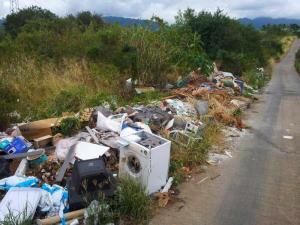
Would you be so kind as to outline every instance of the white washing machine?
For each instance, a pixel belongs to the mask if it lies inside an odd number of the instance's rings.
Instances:
[[[129,144],[125,147],[121,147],[120,152],[119,175],[121,178],[126,176],[132,178],[136,180],[146,187],[148,194],[151,194],[155,192],[160,190],[166,183],[168,178],[168,172],[169,168],[170,158],[171,141],[145,131],[141,131],[131,135],[123,137]]]

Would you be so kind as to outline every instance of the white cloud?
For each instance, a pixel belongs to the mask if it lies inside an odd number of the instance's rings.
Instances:
[[[87,10],[104,15],[122,16],[126,17],[141,18],[149,18],[153,15],[157,15],[168,21],[172,22],[179,9],[183,10],[189,7],[199,11],[203,10],[214,11],[218,8],[223,9],[225,13],[233,17],[239,18],[242,17],[255,17],[264,16],[277,17],[300,18],[300,7],[299,0],[242,0],[177,0],[19,0],[20,8],[36,5],[46,8],[61,16],[82,11]],[[0,17],[9,13],[9,0],[0,0]]]

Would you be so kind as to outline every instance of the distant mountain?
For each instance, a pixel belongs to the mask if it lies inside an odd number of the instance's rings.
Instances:
[[[149,20],[137,19],[121,17],[109,16],[104,16],[103,19],[106,23],[110,23],[113,24],[117,23],[121,25],[122,26],[144,26],[142,27],[150,26],[150,28],[156,30],[158,29],[158,25],[154,22]]]
[[[265,25],[272,24],[270,25],[287,24],[296,24],[300,25],[300,19],[296,19],[278,18],[262,17],[258,17],[258,18],[251,19],[247,18],[242,18],[238,20],[243,24],[248,25],[252,25],[256,28],[260,29],[261,28]]]

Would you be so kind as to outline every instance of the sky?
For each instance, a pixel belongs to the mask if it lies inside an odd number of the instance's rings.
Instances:
[[[169,22],[173,22],[178,10],[183,10],[189,7],[198,11],[206,10],[207,11],[216,11],[217,7],[221,9],[228,15],[235,18],[241,18],[245,17],[252,18],[264,16],[276,18],[295,18],[300,19],[300,0],[19,0],[19,4],[20,8],[28,7],[33,5],[37,5],[50,10],[56,14],[62,16],[88,10],[105,16],[118,16],[136,18],[148,19],[155,15],[160,17]],[[6,16],[10,10],[10,0],[0,0],[0,18]]]

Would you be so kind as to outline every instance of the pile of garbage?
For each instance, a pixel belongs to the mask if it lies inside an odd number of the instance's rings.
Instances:
[[[84,218],[85,198],[87,193],[95,199],[100,191],[107,198],[114,196],[118,185],[118,179],[128,177],[136,180],[145,186],[148,194],[168,192],[173,180],[168,174],[170,162],[171,146],[170,139],[183,146],[187,146],[192,142],[201,140],[203,130],[206,125],[203,121],[217,120],[239,128],[244,127],[237,111],[249,107],[250,100],[240,96],[243,91],[244,83],[231,74],[222,72],[215,75],[211,81],[200,75],[192,74],[186,82],[181,82],[181,87],[171,90],[171,96],[152,103],[148,105],[126,106],[113,111],[108,106],[101,106],[85,110],[75,115],[81,125],[77,132],[69,136],[65,136],[60,133],[63,122],[68,116],[60,118],[52,118],[16,125],[0,134],[0,191],[2,195],[0,206],[0,222],[12,214],[16,217],[25,212],[30,219],[37,219],[37,224],[46,224],[55,223],[68,224],[76,218]],[[161,137],[167,133],[167,138]]]

